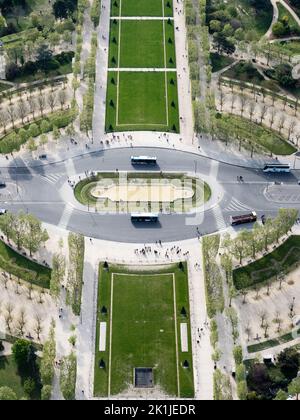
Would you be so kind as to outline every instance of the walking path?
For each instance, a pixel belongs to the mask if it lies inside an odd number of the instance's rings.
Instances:
[[[272,29],[274,24],[278,22],[279,17],[279,13],[278,4],[279,3],[290,13],[296,22],[299,26],[300,28],[300,18],[291,6],[283,0],[271,0],[271,1],[273,8],[273,19],[271,25],[269,29],[265,35],[265,37],[269,39],[273,34]],[[278,41],[281,40],[282,39],[278,39]]]

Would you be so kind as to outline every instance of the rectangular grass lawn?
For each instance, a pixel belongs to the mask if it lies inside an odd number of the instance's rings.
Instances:
[[[149,272],[137,272],[121,267],[111,267],[107,272],[101,264],[99,274],[98,307],[96,342],[95,373],[94,390],[95,396],[107,396],[110,389],[110,395],[117,395],[134,385],[134,369],[140,367],[153,368],[154,378],[154,384],[170,396],[193,397],[194,392],[190,328],[189,319],[189,304],[186,265],[183,271],[176,266],[169,267],[160,271]],[[180,337],[180,321],[188,323],[188,335],[189,351],[181,354]],[[99,351],[100,322],[107,322],[106,349],[103,353]],[[102,358],[105,364],[105,369],[99,369],[99,363]],[[185,369],[181,366],[186,359],[189,363],[189,368]],[[187,317],[182,317],[181,312],[183,306],[187,311]],[[107,314],[100,313],[103,306],[108,310]]]
[[[107,103],[106,112],[106,132],[119,131],[142,130],[171,131],[178,132],[179,126],[178,97],[177,92],[177,81],[176,72],[172,72],[165,74],[165,72],[119,72],[119,77],[117,72],[109,72],[108,77]]]
[[[147,68],[151,69],[156,68],[176,68],[176,62],[175,43],[174,26],[173,21],[168,23],[161,20],[152,21],[136,20],[112,20],[110,27],[109,65],[110,69],[118,67],[125,68]]]
[[[163,21],[141,21],[123,20],[121,23],[121,34],[120,57],[120,67],[127,68],[136,67],[140,68],[151,67],[165,67],[164,58],[164,44]]]
[[[164,12],[165,16],[172,16],[173,14],[172,0],[112,0],[111,7],[111,16],[126,16],[131,17],[138,16],[155,17],[159,17],[163,16],[163,4],[164,6]]]

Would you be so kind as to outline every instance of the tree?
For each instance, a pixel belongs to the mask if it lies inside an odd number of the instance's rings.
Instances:
[[[46,101],[44,93],[40,93],[42,94],[38,95],[37,101],[38,105],[41,115],[42,117],[44,112],[44,111],[46,107]]]
[[[22,339],[18,339],[14,344],[12,348],[12,352],[16,363],[19,369],[22,371],[26,370],[33,360],[35,361],[35,357],[34,350],[31,343],[29,341]]]
[[[275,400],[280,401],[286,401],[288,397],[288,394],[284,391],[280,389],[277,393],[275,399]]]
[[[37,60],[41,69],[44,71],[47,71],[49,67],[49,63],[50,63],[53,57],[53,53],[49,48],[47,44],[44,44],[38,47],[36,55],[37,55]]]
[[[54,254],[52,261],[52,268],[50,284],[50,289],[51,295],[57,298],[58,298],[61,288],[61,284],[64,278],[65,274],[65,270],[66,264],[65,259],[62,253],[56,253],[58,254]]]
[[[27,322],[26,319],[26,313],[24,309],[22,308],[21,308],[16,322],[17,328],[18,333],[22,336],[24,335],[24,330]]]
[[[36,334],[38,340],[40,341],[40,336],[43,330],[43,324],[42,326],[43,321],[42,317],[38,314],[36,314],[35,317],[34,331]]]
[[[76,357],[74,353],[71,353],[70,355],[63,358],[61,366],[60,378],[60,382],[61,390],[65,400],[75,400],[76,374]]]
[[[0,218],[0,229],[4,234],[5,235],[8,242],[9,242],[12,237],[13,228],[14,224],[15,217],[12,213],[8,212],[1,216],[4,216]]]
[[[44,385],[41,391],[41,400],[46,401],[51,399],[52,389],[51,385]]]
[[[280,22],[276,22],[272,27],[272,32],[275,37],[281,37],[285,36],[288,32],[288,29],[282,22],[278,21]]]
[[[56,351],[55,332],[54,323],[52,323],[49,333],[49,339],[45,342],[43,352],[43,357],[40,364],[40,371],[42,383],[45,385],[51,385],[53,380],[54,372],[54,364],[56,356]]]
[[[27,114],[28,110],[27,106],[23,99],[21,99],[18,103],[17,107],[18,113],[22,121],[22,125],[24,124],[24,120]]]
[[[15,400],[16,402],[17,398],[17,397],[14,391],[10,388],[6,386],[2,387],[0,387],[0,400],[4,401]]]
[[[278,359],[278,366],[281,370],[282,372],[287,378],[292,379],[296,377],[299,369],[299,355],[296,349],[292,348],[287,348],[279,354]]]
[[[37,252],[41,245],[45,243],[49,238],[49,236],[46,230],[42,228],[41,221],[31,214],[27,214],[24,221],[25,223],[25,236],[24,245],[29,251],[31,257],[33,253]]]
[[[24,382],[24,386],[23,384],[24,391],[28,398],[31,399],[35,390],[36,386],[34,379],[29,377]]]
[[[26,217],[25,213],[21,211],[17,217],[14,217],[11,235],[13,240],[16,244],[19,251],[21,249],[24,243],[25,235],[25,223]]]
[[[72,15],[76,9],[77,3],[75,0],[56,0],[54,4],[53,5],[53,11],[55,18],[60,19],[66,19]]]
[[[296,396],[296,400],[299,400],[300,390],[300,377],[298,377],[294,379],[293,380],[290,384],[288,388],[288,392],[291,394]]]

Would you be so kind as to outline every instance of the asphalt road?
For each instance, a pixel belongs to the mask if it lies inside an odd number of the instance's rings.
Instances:
[[[7,188],[0,190],[0,207],[13,212],[23,211],[33,213],[44,222],[82,233],[87,236],[114,241],[140,243],[154,242],[158,240],[167,241],[174,241],[194,238],[199,234],[208,234],[229,227],[230,216],[246,213],[253,210],[257,212],[259,216],[266,215],[275,216],[280,207],[300,207],[300,203],[285,204],[285,201],[272,201],[272,194],[267,199],[263,191],[272,183],[276,181],[288,183],[293,197],[300,187],[296,184],[300,178],[300,171],[296,171],[290,174],[280,175],[266,175],[260,170],[248,169],[217,162],[193,154],[164,149],[125,148],[103,151],[78,157],[68,161],[51,164],[44,164],[39,167],[25,168],[21,159],[7,164],[12,165],[0,168],[0,180],[7,182]],[[199,175],[209,176],[213,183],[217,182],[223,190],[223,195],[219,205],[202,213],[200,219],[195,219],[195,215],[184,215],[180,214],[166,215],[161,215],[157,224],[148,224],[132,225],[129,214],[107,215],[98,214],[93,211],[84,211],[74,208],[64,195],[62,187],[70,176],[78,175],[90,170],[99,171],[134,171],[130,161],[131,155],[146,155],[157,156],[159,166],[155,170],[183,172],[195,172]],[[237,181],[237,176],[243,176],[243,183]],[[145,167],[141,167],[140,171],[145,171]]]

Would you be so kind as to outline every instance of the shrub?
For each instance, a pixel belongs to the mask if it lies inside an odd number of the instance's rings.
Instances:
[[[51,398],[52,391],[52,387],[50,385],[47,385],[43,386],[43,387],[41,391],[41,399],[45,401],[46,400],[50,400]]]

